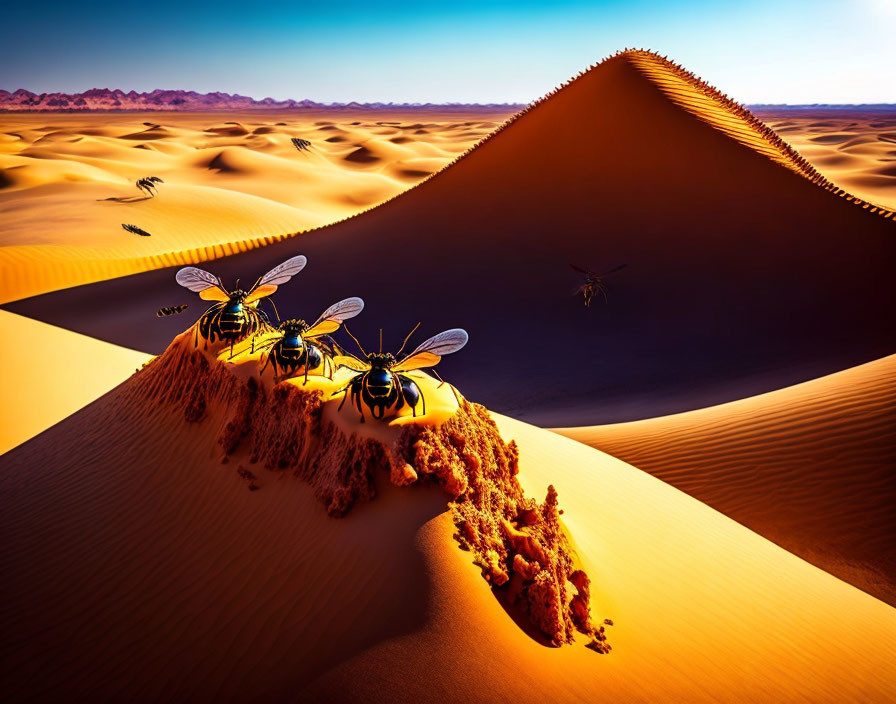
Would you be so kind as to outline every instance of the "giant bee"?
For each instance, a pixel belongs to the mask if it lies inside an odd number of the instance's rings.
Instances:
[[[361,415],[361,422],[364,422],[364,405],[374,419],[382,419],[388,411],[397,412],[407,405],[415,418],[418,403],[422,402],[422,415],[426,415],[426,405],[424,395],[416,382],[403,372],[435,366],[443,356],[460,350],[468,341],[468,335],[465,330],[457,328],[443,332],[428,339],[399,361],[401,350],[395,355],[379,353],[365,353],[366,361],[349,355],[335,357],[337,365],[347,367],[357,372],[344,388],[334,392],[333,396],[343,393],[343,398],[339,406],[340,411],[348,396]]]
[[[208,342],[229,341],[232,355],[234,344],[263,329],[268,323],[267,315],[258,309],[259,301],[275,292],[279,286],[287,282],[305,267],[307,260],[305,256],[298,255],[277,266],[258,279],[247,292],[239,288],[239,281],[235,290],[228,291],[219,277],[196,267],[184,267],[175,274],[177,283],[194,292],[198,292],[202,300],[218,301],[204,313],[198,322],[196,343],[198,347],[198,335]]]
[[[294,375],[300,368],[304,368],[304,376],[307,383],[308,373],[322,366],[325,375],[329,364],[330,369],[329,378],[333,377],[334,366],[332,358],[328,353],[334,351],[330,344],[317,345],[310,340],[332,334],[341,326],[343,322],[356,316],[363,310],[364,304],[362,298],[352,297],[343,300],[331,306],[322,313],[315,323],[309,325],[303,320],[292,319],[281,322],[278,329],[282,334],[278,337],[264,342],[256,348],[262,350],[269,349],[261,372],[263,374],[268,365],[272,366],[276,378],[279,374],[283,378]]]

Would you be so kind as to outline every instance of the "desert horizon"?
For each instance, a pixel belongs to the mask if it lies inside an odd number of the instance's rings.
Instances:
[[[892,272],[896,256],[896,104],[867,92],[875,104],[740,103],[666,53],[627,49],[610,53],[529,103],[488,103],[470,75],[471,103],[413,105],[369,100],[364,69],[333,92],[357,88],[365,102],[253,99],[244,94],[284,95],[264,82],[247,92],[238,71],[215,91],[0,91],[0,373],[4,412],[0,433],[0,624],[0,689],[7,701],[513,701],[888,702],[896,696],[896,344]],[[787,76],[757,81],[738,68],[731,80],[780,96]],[[44,84],[56,74],[19,71],[3,82]],[[191,68],[181,77],[159,66],[151,81],[189,85]],[[415,73],[392,90],[428,84]],[[121,84],[112,70],[85,80]]]

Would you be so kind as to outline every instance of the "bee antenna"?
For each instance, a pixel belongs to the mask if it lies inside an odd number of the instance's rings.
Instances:
[[[350,331],[347,326],[343,323],[342,329],[347,333],[356,344],[365,358],[367,357],[367,354],[363,347],[359,341]]]
[[[237,291],[239,288],[239,284],[240,280],[239,277],[236,281],[236,287]]]
[[[379,353],[382,354],[382,328],[380,328],[379,331]]]
[[[272,297],[267,297],[267,299],[270,303],[273,308],[274,311],[277,318],[278,323],[278,327],[282,321],[279,315],[279,313],[275,304]]]
[[[412,329],[405,339],[400,349],[396,354],[396,359],[400,356],[408,342],[411,337],[414,333],[420,326],[422,322],[418,322],[416,326]]]

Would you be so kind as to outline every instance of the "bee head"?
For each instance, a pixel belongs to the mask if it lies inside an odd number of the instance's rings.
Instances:
[[[247,296],[248,296],[248,292],[238,288],[230,292],[230,303],[234,304],[237,303],[242,303]]]
[[[304,320],[298,319],[291,319],[280,322],[279,329],[287,335],[299,335],[309,329],[309,325]]]
[[[373,368],[382,369],[388,369],[396,363],[395,357],[390,353],[370,353],[367,357],[368,364]]]

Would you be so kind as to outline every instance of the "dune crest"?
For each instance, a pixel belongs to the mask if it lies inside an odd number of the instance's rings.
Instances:
[[[152,403],[176,408],[186,423],[217,422],[224,463],[234,456],[272,471],[287,470],[311,485],[331,517],[344,517],[356,502],[372,500],[376,496],[375,476],[384,472],[396,486],[408,486],[421,480],[436,483],[447,493],[460,544],[471,551],[486,580],[498,590],[495,596],[526,616],[542,637],[553,646],[574,643],[576,631],[591,637],[589,647],[599,653],[609,652],[603,627],[591,624],[588,576],[574,564],[574,555],[561,526],[556,490],[550,485],[543,505],[526,496],[518,480],[518,452],[514,442],[505,443],[486,408],[461,400],[449,416],[430,397],[430,416],[400,416],[396,423],[357,423],[350,403],[342,416],[330,394],[346,382],[338,369],[335,382],[319,376],[291,379],[272,385],[258,371],[258,357],[244,348],[229,361],[222,343],[199,346],[193,327],[176,338],[163,355],[151,361],[127,383],[129,402],[139,407]],[[438,388],[431,378],[420,373],[415,380],[429,397],[437,396]],[[255,472],[241,466],[237,474],[250,481],[250,489],[259,489]]]

